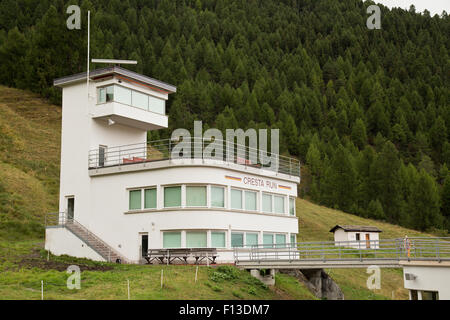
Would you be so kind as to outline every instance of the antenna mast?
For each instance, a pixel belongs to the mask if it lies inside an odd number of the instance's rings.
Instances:
[[[90,12],[88,9],[88,31],[87,40],[88,38],[87,45],[87,85],[87,110],[89,113],[89,67],[90,49]]]

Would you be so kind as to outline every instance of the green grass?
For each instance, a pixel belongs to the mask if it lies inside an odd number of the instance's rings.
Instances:
[[[41,281],[44,281],[44,299],[86,299],[91,300],[128,299],[127,281],[129,281],[131,299],[151,299],[158,300],[185,299],[189,300],[218,299],[232,300],[241,299],[282,299],[313,298],[311,294],[300,284],[295,279],[282,275],[277,276],[277,283],[275,288],[269,288],[246,271],[238,269],[232,266],[198,267],[197,281],[195,281],[196,266],[173,265],[169,266],[163,265],[158,266],[140,265],[121,265],[97,262],[65,256],[58,257],[50,255],[47,263],[47,252],[38,246],[35,240],[29,240],[13,243],[0,240],[0,299],[41,299]],[[68,290],[66,284],[69,275],[65,270],[71,264],[81,266],[81,290]],[[163,286],[161,289],[161,270],[163,274]],[[51,265],[53,269],[46,269],[45,264]],[[95,268],[108,270],[86,270]]]

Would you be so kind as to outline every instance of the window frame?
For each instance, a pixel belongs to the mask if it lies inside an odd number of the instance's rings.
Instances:
[[[203,185],[187,184],[184,189],[185,191],[185,207],[188,208],[207,208],[208,206],[208,187],[207,185]],[[188,205],[188,188],[190,188],[191,187],[200,187],[205,188],[205,204],[203,205]],[[183,193],[183,190],[182,191]]]
[[[245,232],[245,237],[244,241],[245,247],[250,247],[254,245],[250,245],[249,245],[247,241],[248,238],[246,237],[250,234],[251,235],[256,235],[256,244],[253,244],[257,246],[258,246],[259,242],[259,232],[253,231],[248,231],[250,232]]]
[[[169,249],[182,248],[182,243],[183,243],[182,239],[183,235],[182,231],[163,231],[162,242],[163,242],[162,245],[163,249]],[[180,236],[180,243],[179,247],[165,247],[164,242],[164,235],[166,234],[179,234]]]
[[[144,92],[116,83],[112,83],[105,85],[96,87],[97,91],[97,105],[99,105],[111,102],[115,102],[135,108],[161,115],[166,115],[166,109],[165,100],[158,97],[154,95]],[[130,91],[130,99],[129,103],[118,101],[117,100],[115,89],[117,87],[119,87]],[[140,106],[133,105],[133,92],[147,96],[146,97],[147,104],[146,108],[138,107]],[[103,101],[100,100],[102,90],[104,90],[104,94],[105,100]],[[108,93],[108,88],[112,88],[112,92]],[[108,94],[113,96],[108,100]],[[151,105],[156,106],[156,108],[151,106]],[[155,103],[158,102],[158,105]]]
[[[274,207],[273,198],[273,194],[271,193],[266,192],[262,192],[262,205],[261,212],[266,213],[274,213]],[[270,211],[264,211],[264,198],[265,196],[269,196],[270,198]]]
[[[245,244],[245,232],[239,231],[231,231],[230,240],[230,244],[231,248],[244,248]],[[237,234],[242,235],[242,246],[233,246],[233,234]]]
[[[210,247],[213,248],[227,248],[227,232],[225,231],[215,230],[211,230],[211,243]],[[224,246],[214,246],[213,243],[213,234],[223,234],[224,238]]]
[[[206,230],[186,230],[185,233],[185,247],[188,248],[208,248],[208,231]],[[205,245],[204,247],[200,246],[189,246],[188,243],[188,234],[201,234],[205,236]]]
[[[208,193],[208,188],[209,190],[209,197],[210,203],[209,207],[212,208],[221,208],[225,209],[227,207],[226,203],[227,205],[226,188],[227,190],[226,186],[218,185],[209,185],[209,189],[208,187],[207,190]],[[223,206],[214,206],[212,200],[212,190],[213,188],[222,189],[223,193]],[[207,193],[207,198],[208,198],[208,194]]]
[[[296,210],[295,197],[291,197],[290,195],[288,202],[289,200],[289,212],[288,212],[290,216],[296,216]],[[293,213],[291,213],[291,200],[293,203]]]
[[[156,186],[152,186],[154,187],[147,187],[143,188],[143,198],[144,196],[143,203],[143,210],[148,210],[157,209],[158,205],[158,191]],[[155,190],[155,207],[146,207],[146,195],[145,195],[147,190]]]
[[[183,185],[165,185],[167,186],[162,186],[163,190],[162,195],[163,193],[163,207],[164,209],[181,208],[183,207]],[[166,196],[165,192],[166,188],[180,188],[180,205],[178,206],[166,206]]]
[[[129,189],[128,192],[128,211],[138,211],[142,210],[143,203],[142,202],[142,188],[136,188],[134,189]],[[140,198],[139,204],[139,208],[131,208],[131,202],[132,193],[134,192],[138,192],[139,190],[140,195],[139,200]]]
[[[278,214],[286,214],[286,203],[285,205],[286,200],[286,196],[284,195],[276,194],[272,194],[273,213]],[[280,199],[281,198],[283,206],[283,211],[281,212],[276,211],[276,199]]]
[[[243,210],[247,211],[256,212],[258,211],[258,192],[253,190],[243,190]],[[255,209],[249,209],[247,208],[247,204],[246,197],[247,193],[251,193],[254,194],[255,198]]]
[[[244,203],[243,190],[238,188],[231,187],[230,192],[230,209],[233,210],[244,210]],[[233,205],[232,199],[233,191],[239,191],[241,195],[241,201],[240,208],[234,208]]]

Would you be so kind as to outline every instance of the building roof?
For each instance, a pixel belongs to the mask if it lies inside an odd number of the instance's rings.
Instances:
[[[367,226],[349,225],[336,225],[329,231],[332,232],[336,232],[334,231],[340,228],[347,232],[352,231],[371,232],[382,232],[381,230],[376,227],[372,226]]]
[[[166,91],[169,93],[176,93],[176,87],[172,85],[166,83],[146,76],[123,68],[119,66],[111,66],[103,68],[91,70],[89,73],[90,79],[95,80],[95,79],[115,74],[124,76],[158,88]],[[54,82],[54,86],[63,87],[69,84],[86,80],[87,71],[80,73],[55,79]]]

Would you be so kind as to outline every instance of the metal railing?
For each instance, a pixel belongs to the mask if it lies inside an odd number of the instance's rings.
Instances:
[[[377,240],[310,242],[287,243],[287,244],[256,245],[246,248],[234,248],[234,258],[236,262],[243,261],[277,261],[281,260],[294,261],[351,261],[396,260],[450,260],[450,237],[430,238],[420,237],[403,239],[399,238],[395,239]]]
[[[121,263],[131,263],[125,258],[115,250],[103,240],[90,231],[90,230],[72,218],[67,216],[67,212],[62,212],[58,213],[47,213],[45,216],[45,227],[63,227],[68,229],[87,244],[108,262],[115,262],[111,257],[117,257],[121,259]],[[89,237],[94,239],[97,243],[106,248],[107,252],[99,250],[97,246],[89,241]],[[78,229],[88,237],[86,237],[75,229]]]
[[[233,143],[223,140],[214,140],[202,138],[186,138],[180,141],[171,139],[166,139],[128,145],[111,147],[107,147],[91,150],[89,153],[89,169],[126,165],[131,164],[164,160],[181,159],[197,159],[210,160],[225,164],[230,163],[277,172],[294,176],[300,176],[300,161],[294,158],[283,156],[247,146]],[[214,152],[206,154],[205,150],[210,144],[210,148],[217,147]],[[191,147],[184,150],[185,154],[180,151],[181,147],[180,143],[184,143],[184,146]]]

